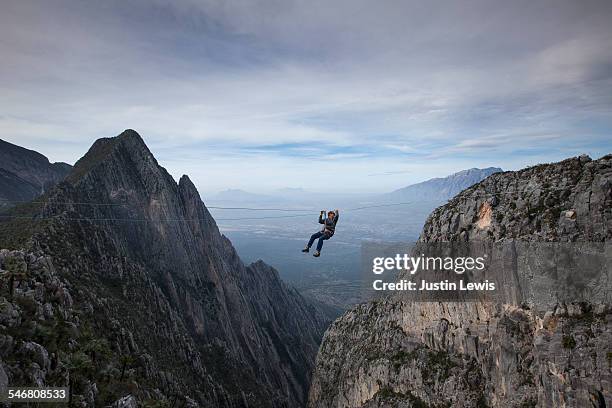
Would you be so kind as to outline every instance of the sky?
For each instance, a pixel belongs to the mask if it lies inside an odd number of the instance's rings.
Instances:
[[[115,136],[128,127],[139,132],[159,161],[176,179],[187,173],[204,195],[227,189],[269,192],[285,187],[344,192],[382,192],[468,168],[495,166],[509,170],[586,153],[597,158],[612,151],[612,2],[605,0],[496,1],[348,0],[103,0],[21,0],[0,2],[0,138],[41,152],[54,161],[75,162],[97,138]]]

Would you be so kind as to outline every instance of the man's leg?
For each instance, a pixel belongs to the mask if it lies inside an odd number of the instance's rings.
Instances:
[[[312,247],[313,244],[316,239],[321,237],[324,234],[322,233],[324,232],[320,231],[311,236],[309,241],[307,245],[308,248]]]
[[[322,233],[317,244],[317,252],[320,252],[322,248],[323,244],[323,241],[328,239],[331,237],[327,235]]]

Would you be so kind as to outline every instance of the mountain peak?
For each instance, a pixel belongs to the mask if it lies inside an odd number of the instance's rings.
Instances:
[[[200,196],[198,190],[190,179],[187,175],[183,175],[179,180],[178,186],[180,191],[185,195],[196,199],[198,203],[201,202]]]
[[[475,168],[466,169],[452,174],[451,176],[470,174],[483,172],[486,173],[500,172],[504,171],[502,169],[498,167],[493,167],[479,168],[473,167]]]
[[[188,175],[185,174],[181,176],[181,177],[179,180],[179,185],[184,185],[182,184],[189,186],[189,185],[193,186],[193,184]]]
[[[89,150],[82,158],[78,160],[70,174],[68,175],[67,180],[74,184],[98,166],[108,162],[111,156],[120,150],[123,150],[122,159],[127,159],[140,157],[142,159],[155,161],[151,153],[140,135],[135,131],[131,129],[127,129],[117,136],[108,138],[101,138],[95,141]]]
[[[127,129],[125,129],[121,134],[116,137],[119,138],[130,138],[128,137],[136,138],[142,140],[141,136],[133,129],[129,128]]]
[[[145,150],[149,153],[149,150],[145,143],[143,139],[139,134],[139,133],[132,129],[125,129],[122,133],[115,137],[109,139],[115,139],[117,143],[124,143],[134,147],[138,147]]]
[[[30,160],[46,164],[50,164],[48,158],[41,154],[33,150],[27,149],[22,147],[0,139],[0,155],[18,155],[23,157],[27,157]]]

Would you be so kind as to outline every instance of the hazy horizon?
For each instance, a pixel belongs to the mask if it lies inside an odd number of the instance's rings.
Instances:
[[[289,185],[271,188],[257,189],[250,188],[250,185],[243,187],[224,186],[217,190],[206,189],[206,185],[202,186],[190,173],[173,172],[171,167],[166,166],[160,159],[154,150],[152,153],[156,158],[160,165],[168,170],[177,183],[181,176],[186,175],[195,183],[198,190],[203,196],[206,195],[208,199],[216,199],[219,194],[232,191],[249,193],[263,196],[267,195],[273,196],[293,191],[307,193],[320,193],[326,187],[322,186],[318,191],[316,185],[313,189],[295,185]],[[414,178],[415,181],[406,182],[390,188],[374,188],[370,190],[365,190],[359,186],[337,189],[335,192],[340,195],[361,195],[366,196],[372,194],[378,194],[392,192],[396,190],[436,178],[443,178],[465,170],[474,169],[483,169],[493,167],[501,167],[494,165],[489,166],[460,168],[445,174],[436,175],[431,177],[424,176]],[[27,149],[35,151],[47,157],[51,163],[56,162],[61,162],[74,165],[77,160],[85,155],[89,146],[84,150],[82,154],[73,160],[69,161],[56,160],[45,153],[34,148],[20,144],[16,141],[0,138],[0,140],[4,140]],[[516,171],[533,165],[551,163],[547,162],[536,161],[516,168],[502,168],[503,171]],[[384,176],[387,174],[381,173],[368,174],[369,177]],[[579,153],[573,156],[562,157],[559,160],[577,156],[584,153]],[[602,156],[591,156],[592,159],[597,159]],[[401,172],[398,174],[406,174],[409,172]]]

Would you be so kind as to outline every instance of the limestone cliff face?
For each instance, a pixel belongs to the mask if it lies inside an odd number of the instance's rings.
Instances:
[[[566,303],[537,302],[537,295],[527,290],[521,303],[498,304],[479,302],[407,302],[397,298],[389,298],[357,306],[336,321],[326,333],[318,354],[309,401],[309,407],[602,407],[612,405],[612,310],[604,295],[592,298],[590,302]],[[612,232],[612,157],[608,156],[595,161],[583,157],[515,172],[496,174],[460,194],[429,217],[421,236],[421,241],[509,240],[515,238],[525,241],[608,241]],[[528,287],[527,275],[518,269],[515,277]]]
[[[129,393],[140,402],[151,400],[172,402],[178,398],[187,404],[214,407],[293,407],[305,404],[311,371],[325,321],[318,311],[296,291],[283,283],[274,269],[260,261],[248,266],[243,264],[230,242],[221,234],[191,181],[184,175],[178,183],[159,165],[136,132],[126,131],[118,137],[98,140],[84,157],[78,161],[66,180],[45,197],[46,203],[34,213],[42,218],[27,246],[31,252],[48,258],[60,277],[68,283],[82,327],[105,341],[116,355],[129,357],[130,378],[125,372],[110,386],[96,375],[76,387],[80,398],[106,404]],[[126,371],[125,364],[114,362],[120,371]]]

